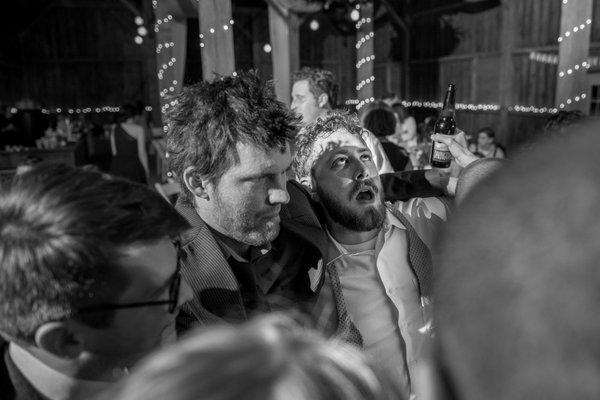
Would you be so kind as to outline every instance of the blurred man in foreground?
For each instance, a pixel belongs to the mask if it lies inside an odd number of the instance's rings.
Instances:
[[[158,194],[143,186],[119,179],[110,179],[101,174],[60,165],[42,165],[18,177],[10,189],[0,195],[0,334],[10,343],[4,351],[2,399],[87,399],[121,377],[142,357],[175,338],[175,319],[179,303],[190,299],[190,291],[186,284],[181,284],[177,267],[178,252],[171,239],[176,237],[189,226]]]
[[[459,400],[590,399],[600,398],[600,320],[597,316],[600,310],[600,271],[598,267],[600,232],[600,160],[596,154],[600,147],[599,126],[588,124],[570,129],[569,135],[556,136],[523,154],[496,175],[494,181],[486,180],[466,198],[461,209],[446,226],[437,261],[439,272],[435,290],[439,345],[437,359],[442,378],[442,398],[452,397]],[[564,157],[567,153],[578,157]]]

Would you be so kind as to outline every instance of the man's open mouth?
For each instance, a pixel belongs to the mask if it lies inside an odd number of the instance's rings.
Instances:
[[[359,201],[370,201],[374,199],[375,195],[374,191],[370,188],[366,188],[359,191],[355,198]]]

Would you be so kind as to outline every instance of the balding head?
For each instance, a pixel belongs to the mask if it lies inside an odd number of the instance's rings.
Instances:
[[[600,398],[600,392],[600,296],[600,211],[600,169],[598,125],[584,125],[566,136],[553,138],[499,172],[494,180],[485,180],[467,199],[446,228],[438,250],[437,311],[441,357],[459,398],[465,400]]]

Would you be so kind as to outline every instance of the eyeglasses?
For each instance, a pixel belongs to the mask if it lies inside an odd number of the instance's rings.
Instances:
[[[115,310],[146,307],[151,306],[161,306],[168,305],[168,312],[173,314],[177,308],[181,283],[180,262],[182,250],[179,240],[173,241],[173,243],[177,252],[177,260],[176,271],[172,276],[168,291],[168,300],[141,302],[118,304],[114,304],[108,303],[88,306],[80,308],[77,312],[77,314],[94,312]]]

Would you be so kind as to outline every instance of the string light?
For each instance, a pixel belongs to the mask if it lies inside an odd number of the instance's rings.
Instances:
[[[356,68],[359,69],[367,62],[374,61],[375,57],[375,55],[371,55],[363,58],[356,64]]]
[[[354,17],[351,13],[351,19],[357,22],[355,26],[358,32],[364,24],[370,24],[373,20],[369,17],[360,18],[360,4],[357,4],[354,11],[353,9]],[[357,40],[355,47],[358,51],[364,43],[374,38],[375,33],[370,26],[364,36]],[[356,64],[357,73],[360,68],[368,62],[372,62],[375,58],[375,54],[368,54],[360,59]],[[356,86],[356,90],[359,91],[374,82],[376,76],[372,75],[371,76],[359,82]],[[376,100],[372,97],[368,97],[356,102],[356,109],[359,110],[364,106]]]
[[[588,18],[585,22],[575,26],[569,30],[566,31],[563,35],[558,37],[557,42],[561,42],[572,35],[572,34],[576,33],[585,29],[585,27],[591,25],[592,21],[592,20]],[[562,3],[565,4],[567,3]]]
[[[371,98],[367,98],[358,102],[357,106],[356,104],[356,109],[359,110],[364,106],[367,105],[367,104],[375,101],[375,98],[373,97],[369,97]]]
[[[540,106],[522,105],[517,104],[507,107],[507,110],[511,112],[541,114],[553,114],[559,111],[557,108]],[[483,112],[498,111],[502,109],[501,105],[495,104],[489,104],[481,103],[477,104],[469,103],[456,103],[456,110],[463,110],[473,112]],[[441,109],[444,103],[433,101],[422,101],[418,100],[408,101],[405,100],[400,103],[405,107]],[[581,98],[585,98],[585,93],[579,97]]]
[[[358,40],[356,44],[356,48],[358,49],[367,41],[374,37],[374,32],[372,31],[369,33],[368,33],[360,39]]]
[[[223,31],[228,31],[233,28],[233,26],[235,22],[233,19],[230,19],[228,25],[227,23],[222,25],[221,29],[225,30]],[[199,44],[201,48],[204,48],[205,46],[204,42],[202,42],[202,38],[203,40],[205,36],[203,33],[200,33],[199,37],[201,41],[200,40],[200,44]],[[208,28],[208,33],[213,36],[216,32],[217,28],[213,27]]]
[[[529,59],[537,62],[556,65],[558,64],[558,55],[552,54],[543,53],[535,52],[530,52],[529,55]]]
[[[573,99],[569,98],[563,103],[562,102],[559,106],[560,109],[564,109],[565,107],[565,103],[568,105],[573,103],[574,102],[578,102],[581,100],[585,99],[587,96],[587,94],[586,93],[582,93],[579,95],[574,97]]]
[[[70,114],[79,114],[102,113],[116,113],[121,111],[120,106],[104,105],[105,106],[100,106],[72,107],[68,107],[42,108],[42,113],[46,114],[50,114],[55,113],[59,114],[65,111]],[[148,112],[152,111],[152,106],[148,105],[143,108]]]
[[[372,76],[368,78],[364,80],[363,80],[356,86],[356,90],[360,90],[367,84],[371,83],[375,80],[375,76]]]

